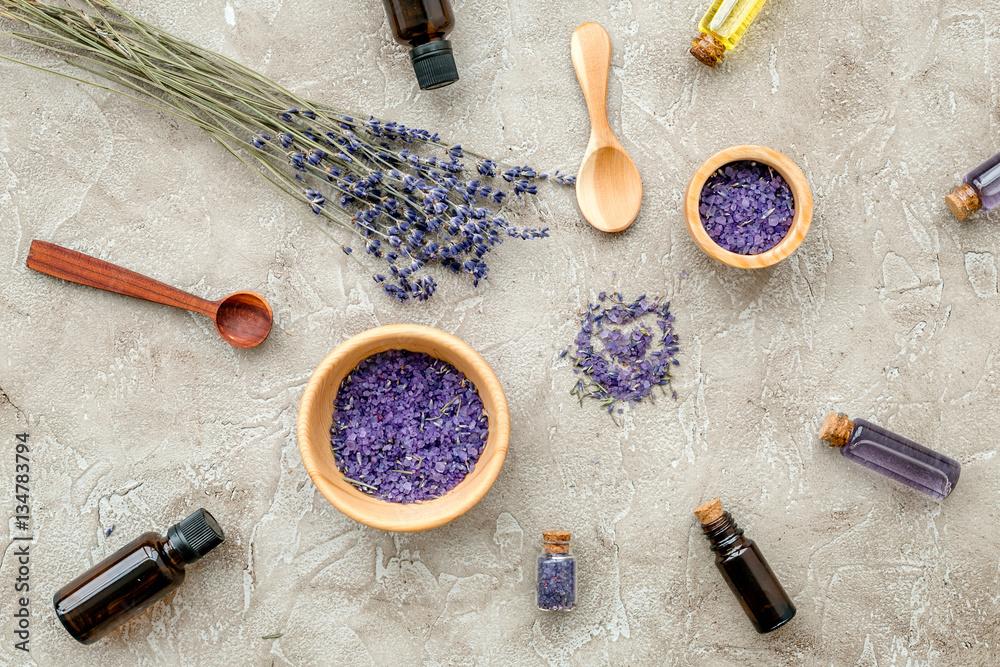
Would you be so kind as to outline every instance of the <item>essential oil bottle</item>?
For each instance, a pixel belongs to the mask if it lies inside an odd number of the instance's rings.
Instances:
[[[769,566],[754,541],[746,538],[729,513],[723,510],[719,499],[715,499],[696,508],[694,512],[702,524],[702,528],[716,555],[716,565],[731,590],[739,601],[757,632],[763,634],[777,629],[792,619],[796,612],[794,605]]]
[[[714,0],[706,13],[698,24],[699,35],[692,43],[690,53],[704,64],[714,67],[723,60],[726,51],[735,47],[764,4],[767,0]]]
[[[451,84],[459,79],[451,43],[445,38],[455,25],[454,15],[448,0],[384,0],[384,5],[396,40],[401,44],[411,47],[410,55],[419,86],[423,90],[440,88]]]
[[[57,616],[70,634],[84,645],[94,643],[178,587],[185,579],[185,564],[194,562],[223,542],[224,534],[214,517],[204,509],[200,509],[170,528],[165,538],[152,531],[145,533],[63,587],[56,593],[53,600]]]
[[[965,220],[968,215],[981,209],[990,210],[1000,205],[1000,153],[997,153],[965,176],[962,185],[955,187],[951,194],[946,196],[946,204],[955,217],[960,220]]]
[[[938,499],[946,498],[957,484],[960,473],[960,464],[955,460],[862,419],[851,421],[846,415],[830,413],[822,424],[819,437],[834,447],[839,447],[843,456]]]
[[[539,609],[550,611],[569,611],[576,607],[576,576],[575,559],[569,552],[571,533],[567,531],[543,531],[544,554],[537,559],[537,605]]]

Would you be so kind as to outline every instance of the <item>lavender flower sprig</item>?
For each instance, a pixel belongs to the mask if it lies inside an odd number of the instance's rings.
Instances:
[[[356,240],[340,245],[351,256],[357,248],[384,262],[384,269],[372,276],[385,292],[400,301],[428,299],[437,287],[430,268],[440,265],[457,274],[469,274],[475,286],[489,274],[485,258],[506,237],[529,239],[548,237],[548,227],[518,229],[499,214],[507,197],[536,196],[538,183],[551,177],[526,166],[503,165],[443,140],[438,134],[308,101],[238,63],[176,37],[119,9],[111,0],[81,0],[90,9],[85,14],[70,1],[70,8],[27,0],[0,0],[0,15],[31,27],[32,33],[11,33],[16,38],[67,57],[70,63],[126,89],[102,85],[84,79],[70,78],[131,97],[201,127],[240,161],[254,169],[281,192],[307,206],[313,213],[351,232]],[[554,172],[551,181],[573,186],[575,177]]]
[[[660,298],[641,296],[632,303],[625,303],[620,293],[608,294],[600,292],[597,303],[590,304],[580,320],[581,328],[572,346],[559,355],[571,357],[575,373],[580,376],[571,392],[582,404],[585,397],[595,398],[611,414],[620,403],[627,402],[632,405],[649,396],[655,387],[668,388],[672,378],[671,369],[680,363],[676,357],[679,347],[669,303]]]

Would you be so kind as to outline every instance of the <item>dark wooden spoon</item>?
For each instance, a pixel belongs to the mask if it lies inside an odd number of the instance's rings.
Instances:
[[[218,301],[209,301],[134,272],[82,253],[55,244],[33,239],[26,262],[29,268],[59,278],[100,289],[204,314],[212,319],[220,336],[228,343],[236,347],[245,348],[256,346],[265,340],[272,326],[273,314],[268,302],[261,295],[247,291],[236,292]]]

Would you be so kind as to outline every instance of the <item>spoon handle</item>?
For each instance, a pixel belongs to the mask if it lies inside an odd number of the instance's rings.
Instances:
[[[137,273],[82,253],[55,244],[33,239],[25,265],[31,269],[73,282],[124,295],[192,311],[213,317],[217,309],[216,304]]]
[[[606,109],[611,52],[610,39],[605,29],[597,23],[589,22],[578,27],[572,35],[571,44],[571,56],[573,65],[587,104],[593,133],[614,140],[608,121]]]

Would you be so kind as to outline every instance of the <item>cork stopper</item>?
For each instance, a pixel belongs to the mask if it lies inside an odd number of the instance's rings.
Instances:
[[[700,33],[699,37],[693,40],[690,52],[693,56],[703,63],[713,68],[723,60],[725,52],[725,46],[717,39],[713,36],[705,33]]]
[[[964,184],[954,188],[954,190],[945,198],[948,208],[957,219],[961,221],[966,219],[968,215],[982,208],[982,202],[976,190],[970,184]]]
[[[834,447],[842,447],[848,443],[854,428],[854,425],[846,415],[832,412],[828,414],[820,428],[819,438],[830,443]]]
[[[569,544],[571,537],[571,531],[566,531],[554,530],[552,531],[544,531],[543,536],[545,552],[548,553],[567,554],[569,550]]]
[[[723,510],[719,499],[714,499],[701,505],[693,511],[703,525],[707,525],[713,522],[723,516]]]

